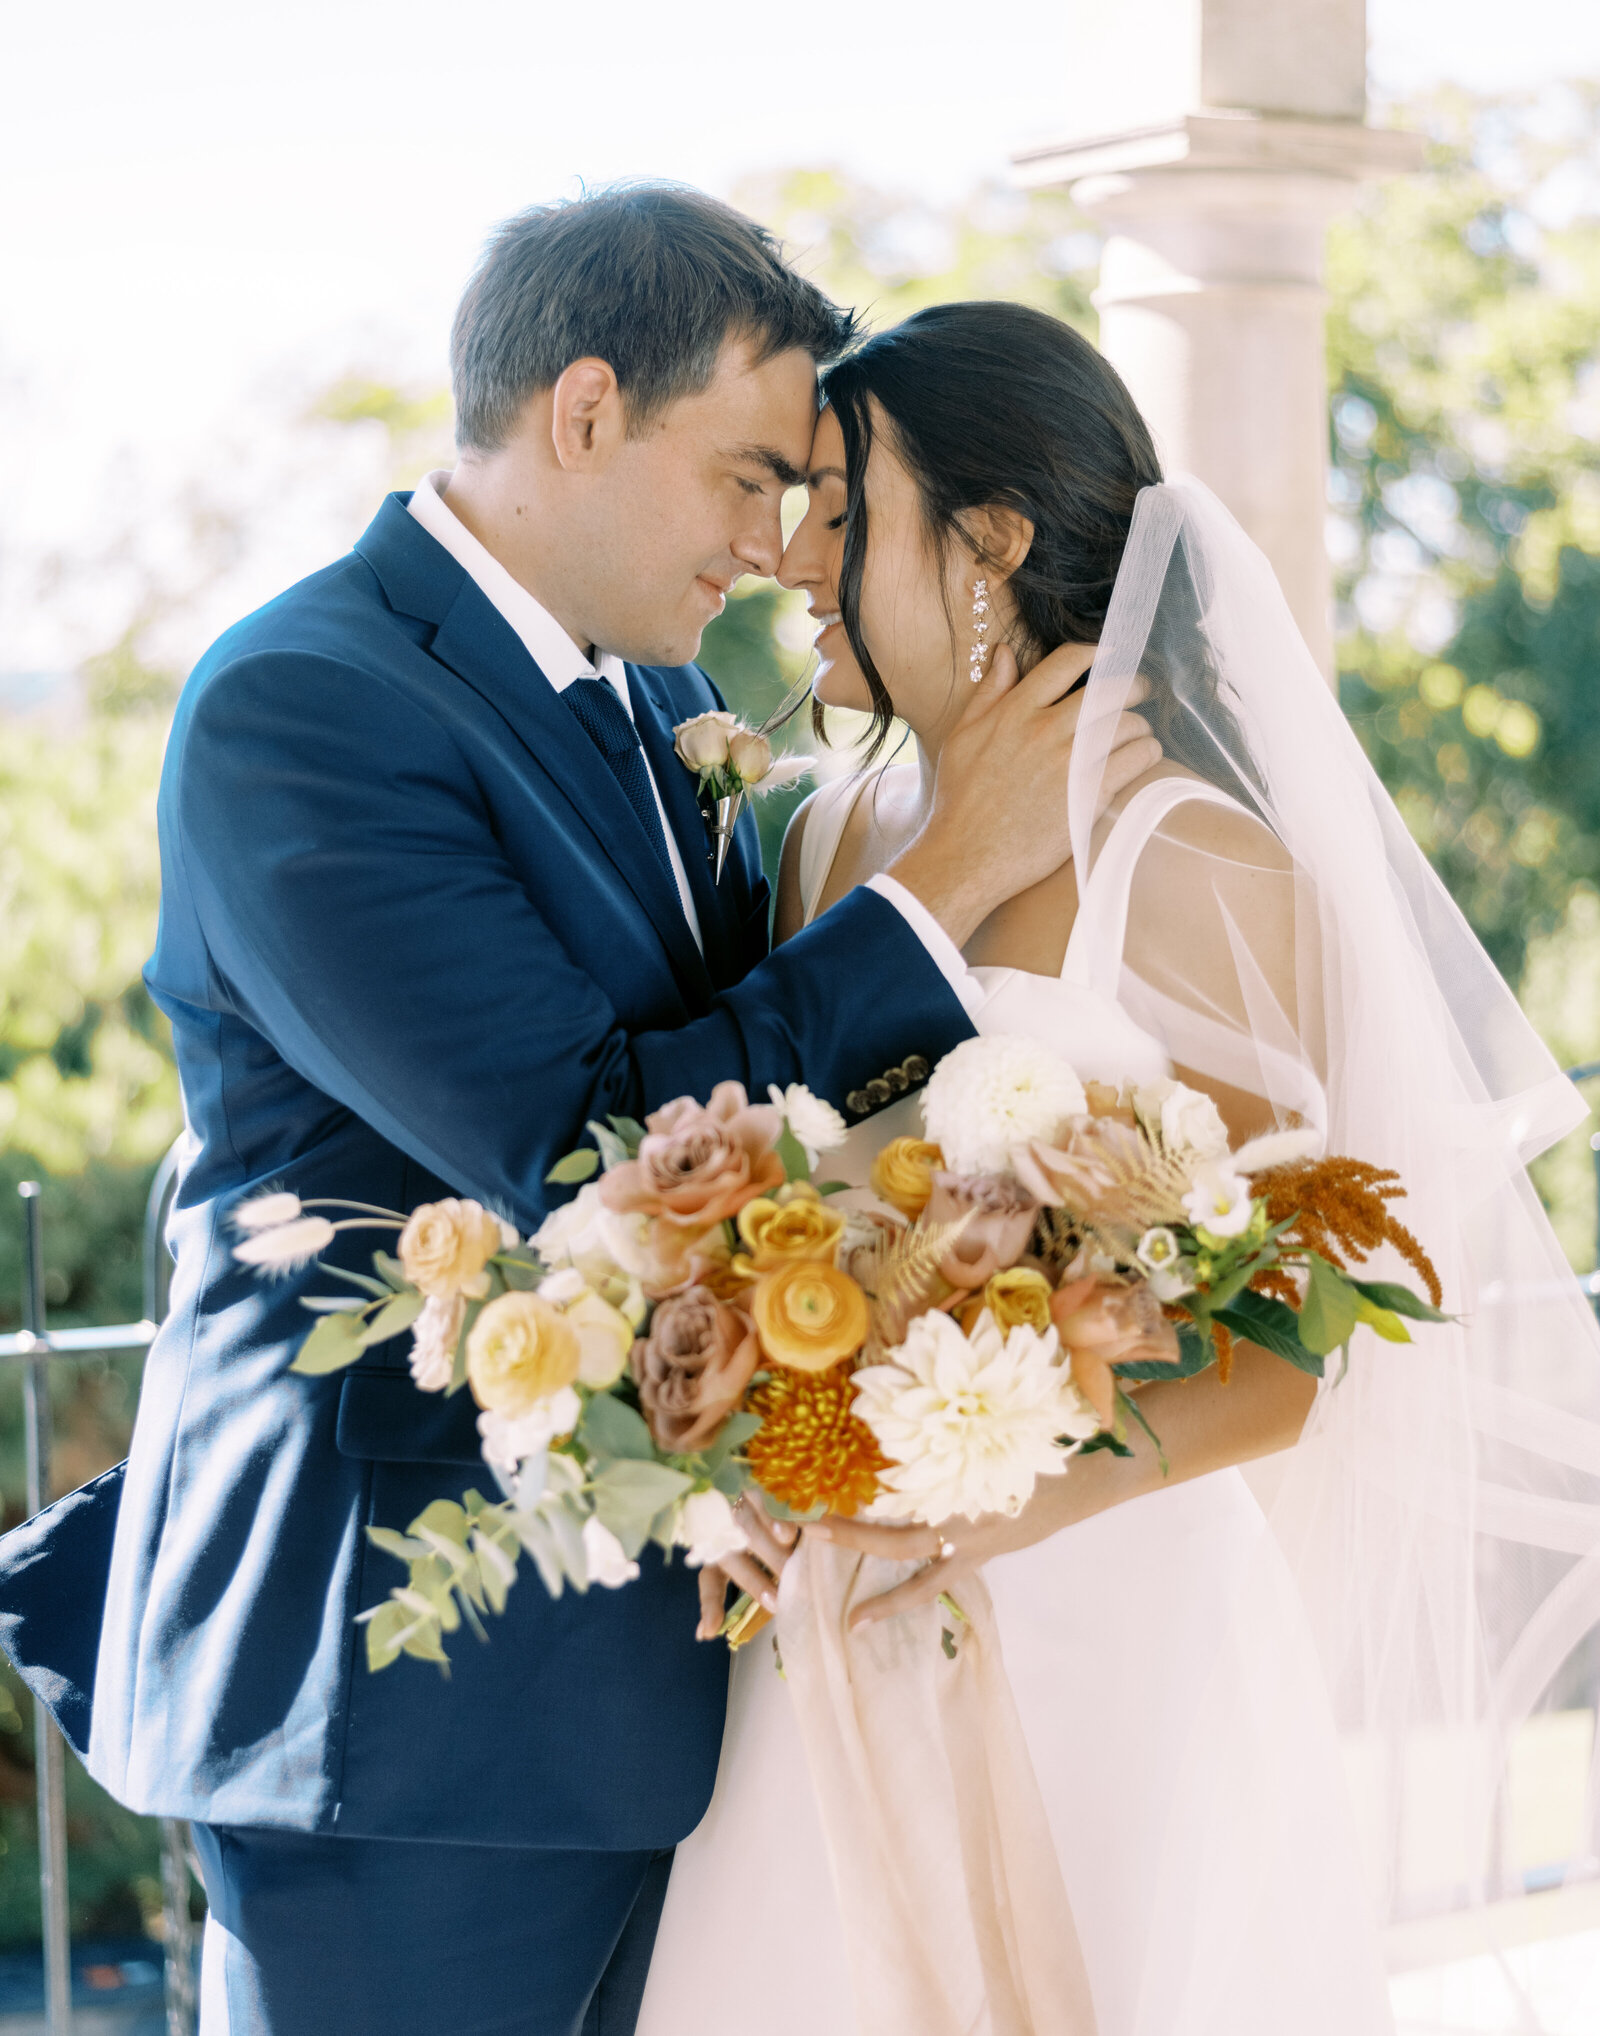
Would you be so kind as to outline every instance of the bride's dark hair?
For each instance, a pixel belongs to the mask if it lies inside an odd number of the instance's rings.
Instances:
[[[1028,518],[1035,532],[1028,554],[1007,580],[1024,640],[1020,648],[1025,667],[1061,644],[1099,641],[1140,490],[1164,480],[1152,438],[1132,398],[1111,364],[1073,328],[1040,310],[1004,301],[969,301],[930,307],[863,343],[827,372],[821,386],[841,428],[846,454],[847,505],[839,596],[843,624],[872,698],[873,727],[866,762],[877,758],[891,730],[894,706],[862,634],[860,600],[869,535],[864,486],[878,407],[920,496],[926,528],[941,562],[953,537],[983,557],[970,517],[983,507],[1008,506]],[[1249,798],[1212,743],[1198,743],[1196,725],[1178,693],[1201,694],[1213,715],[1223,711],[1198,623],[1203,608],[1180,548],[1176,548],[1145,663],[1153,694],[1143,710],[1168,757]]]

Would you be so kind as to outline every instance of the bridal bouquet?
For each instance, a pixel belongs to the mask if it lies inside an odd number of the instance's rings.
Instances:
[[[1130,1423],[1160,1443],[1138,1404],[1140,1385],[1217,1366],[1225,1382],[1240,1339],[1317,1376],[1362,1323],[1393,1342],[1409,1341],[1405,1320],[1441,1321],[1439,1284],[1424,1251],[1389,1208],[1404,1192],[1395,1175],[1351,1158],[1319,1158],[1309,1133],[1277,1132],[1235,1150],[1210,1098],[1171,1080],[1125,1090],[1082,1078],[1058,1053],[1024,1037],[969,1039],[938,1064],[922,1096],[925,1138],[898,1137],[876,1154],[866,1185],[816,1177],[846,1131],[834,1108],[798,1084],[757,1103],[734,1081],[635,1121],[613,1116],[549,1176],[579,1191],[528,1240],[476,1201],[450,1199],[403,1214],[270,1192],[237,1208],[238,1258],[267,1273],[305,1267],[347,1227],[390,1227],[398,1240],[366,1276],[321,1266],[354,1291],[303,1297],[317,1319],[292,1368],[325,1375],[409,1328],[412,1378],[424,1392],[471,1392],[485,1460],[502,1496],[435,1500],[403,1533],[371,1527],[372,1542],[407,1565],[407,1581],[363,1618],[372,1670],[406,1653],[448,1667],[445,1637],[502,1609],[525,1552],[550,1592],[629,1583],[646,1543],[712,1564],[744,1544],[734,1504],[753,1487],[775,1515],[804,1519],[828,1510],[926,1522],[1022,1508],[1037,1482],[1096,1447],[1127,1453]],[[1384,1244],[1414,1269],[1428,1296],[1351,1271]],[[765,1617],[744,1599],[724,1629],[735,1645]]]

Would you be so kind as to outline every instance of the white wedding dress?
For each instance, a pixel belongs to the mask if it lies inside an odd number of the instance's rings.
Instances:
[[[1099,2036],[1375,2036],[1392,2028],[1374,1914],[1346,1798],[1340,1742],[1290,1573],[1245,1476],[1228,1470],[1132,1501],[986,1567],[1007,1672],[1081,1943]],[[839,1909],[799,1731],[769,1634],[736,1655],[720,1773],[706,1819],[678,1849],[640,2021],[639,2036],[815,2036],[856,2027]],[[1190,779],[1159,779],[1129,802],[1093,861],[1059,982],[1013,970],[979,969],[991,994],[983,1029],[1028,1033],[1054,1045],[1088,1078],[1147,1081],[1171,1073],[1164,1049],[1116,1000],[1132,874],[1154,831],[1181,801],[1222,797]],[[801,881],[808,919],[821,893],[859,787],[853,779],[828,785],[814,799],[803,840]],[[894,1136],[921,1133],[914,1096],[858,1127],[828,1169],[863,1184],[873,1153]]]

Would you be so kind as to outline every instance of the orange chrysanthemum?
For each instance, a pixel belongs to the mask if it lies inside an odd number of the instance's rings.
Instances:
[[[746,1454],[753,1474],[766,1492],[797,1512],[808,1512],[820,1504],[839,1514],[854,1514],[878,1496],[879,1474],[889,1465],[870,1430],[853,1412],[854,1389],[851,1368],[842,1365],[818,1374],[774,1366],[771,1377],[748,1396],[747,1408],[762,1417],[762,1426],[748,1442]]]

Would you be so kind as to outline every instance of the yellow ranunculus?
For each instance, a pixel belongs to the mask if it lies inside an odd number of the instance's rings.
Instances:
[[[830,1264],[793,1260],[762,1276],[757,1285],[750,1308],[764,1353],[774,1362],[800,1371],[821,1372],[857,1352],[865,1341],[870,1323],[867,1296],[854,1280]]]
[[[922,1214],[931,1195],[933,1173],[944,1168],[944,1155],[937,1144],[901,1136],[883,1147],[873,1160],[869,1177],[873,1191],[913,1221]]]
[[[515,1233],[474,1200],[450,1198],[414,1209],[400,1236],[398,1254],[405,1277],[426,1295],[448,1300],[457,1295],[480,1299],[488,1290],[487,1264],[490,1258],[516,1241]]]
[[[787,1193],[783,1199],[758,1197],[738,1212],[736,1228],[749,1256],[740,1255],[739,1270],[764,1272],[794,1261],[833,1263],[845,1224],[843,1213],[828,1206],[808,1184],[794,1183],[793,1188],[806,1187],[807,1193]]]
[[[542,1400],[574,1382],[579,1373],[581,1349],[578,1331],[563,1313],[535,1293],[513,1290],[485,1304],[468,1334],[466,1375],[479,1406],[510,1418],[526,1415]]]
[[[1029,1267],[1016,1267],[995,1273],[961,1312],[961,1325],[969,1333],[985,1308],[991,1313],[1003,1337],[1016,1326],[1027,1326],[1043,1334],[1050,1326],[1049,1302],[1052,1290],[1046,1276]]]

